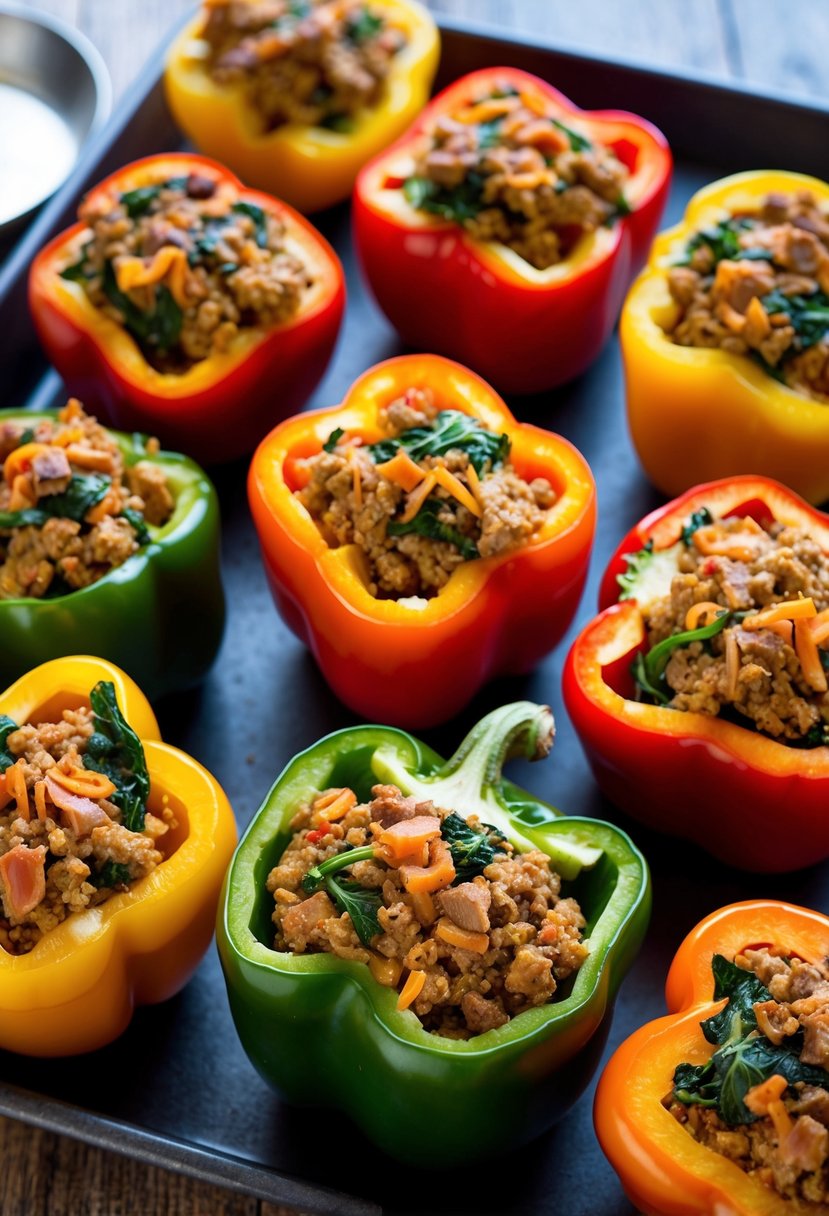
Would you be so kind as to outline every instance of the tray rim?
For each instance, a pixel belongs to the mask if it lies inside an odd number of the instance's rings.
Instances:
[[[183,1173],[196,1180],[273,1203],[327,1216],[379,1216],[383,1209],[375,1203],[304,1180],[207,1143],[202,1144],[152,1130],[138,1123],[96,1113],[83,1106],[41,1094],[0,1080],[0,1115],[163,1169]],[[794,122],[799,114],[829,118],[829,102],[743,81],[731,81],[711,72],[681,68],[659,69],[634,58],[601,54],[547,39],[534,42],[529,35],[492,24],[434,13],[440,32],[475,41],[554,55],[574,66],[589,65],[594,71],[606,67],[647,79],[650,88],[678,82],[705,95],[715,94],[726,100],[770,104],[790,112]],[[150,94],[159,86],[168,50],[175,32],[193,18],[176,20],[112,109],[110,117],[88,142],[68,179],[42,207],[0,264],[0,309],[11,290],[25,277],[33,256],[66,224],[65,213],[73,208],[86,185],[98,179],[100,163],[113,151]],[[37,387],[41,396],[58,377],[49,364]]]

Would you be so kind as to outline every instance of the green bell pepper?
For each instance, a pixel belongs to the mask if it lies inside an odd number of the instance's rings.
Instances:
[[[382,1149],[403,1161],[451,1165],[503,1151],[540,1133],[572,1105],[594,1073],[609,1027],[609,1011],[618,987],[644,936],[650,909],[649,873],[643,857],[623,832],[598,820],[566,816],[502,778],[502,766],[508,757],[542,758],[552,745],[553,717],[547,708],[524,701],[498,709],[477,724],[448,764],[417,739],[392,727],[360,726],[335,732],[296,757],[280,775],[240,843],[227,875],[218,918],[218,944],[234,1021],[245,1050],[260,1074],[294,1104],[334,1106],[345,1110]],[[299,805],[327,787],[350,786],[362,801],[379,781],[462,814],[474,813],[504,832],[519,849],[540,848],[565,880],[563,893],[577,897],[587,920],[588,957],[559,1000],[521,1013],[503,1026],[462,1042],[427,1032],[411,1010],[397,1010],[397,992],[374,981],[368,966],[324,953],[296,955],[271,949],[273,901],[265,881],[290,840],[290,821]]]
[[[150,540],[134,554],[90,586],[52,597],[0,599],[0,688],[8,685],[30,669],[50,659],[89,652],[115,663],[137,680],[150,699],[191,686],[204,676],[216,656],[224,630],[225,607],[219,567],[219,509],[215,491],[204,470],[182,454],[148,451],[146,436],[111,431],[128,466],[142,460],[162,467],[175,500],[174,513],[162,527],[147,525]],[[58,414],[0,410],[0,427],[9,421],[29,426]]]

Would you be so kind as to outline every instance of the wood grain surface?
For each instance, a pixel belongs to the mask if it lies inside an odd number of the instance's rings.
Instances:
[[[430,0],[433,11],[509,29],[536,41],[648,63],[653,66],[710,73],[722,79],[744,80],[765,88],[825,98],[829,95],[829,4],[821,0],[626,0]],[[0,1216],[298,1216],[254,1199],[227,1192],[4,1119],[0,1119]],[[112,78],[115,102],[153,50],[192,6],[191,0],[37,0],[27,6],[63,18],[86,33],[103,54]]]

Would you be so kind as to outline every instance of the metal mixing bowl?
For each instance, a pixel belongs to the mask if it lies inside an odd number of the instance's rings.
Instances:
[[[101,57],[88,40],[66,24],[30,8],[2,3],[0,7],[0,242],[6,244],[33,211],[59,187],[73,169],[85,141],[100,128],[111,108],[111,89],[108,73]]]

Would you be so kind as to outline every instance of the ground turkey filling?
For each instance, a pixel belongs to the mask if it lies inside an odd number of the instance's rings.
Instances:
[[[395,56],[405,44],[405,35],[376,10],[358,0],[210,0],[200,37],[208,46],[207,66],[213,79],[221,85],[241,85],[265,132],[287,123],[326,127],[339,131],[349,131],[359,110],[378,105]]]
[[[64,710],[59,721],[19,726],[0,716],[0,769],[5,758],[7,766],[0,776],[0,893],[2,900],[0,947],[15,955],[30,952],[42,937],[72,914],[100,904],[152,870],[164,859],[157,842],[177,823],[166,805],[157,816],[142,810],[138,815],[140,830],[130,830],[123,821],[125,812],[110,799],[118,793],[115,785],[104,774],[85,767],[84,758],[97,725],[92,709]]]
[[[745,1092],[740,1111],[723,1110],[722,1098],[714,1098],[715,1106],[698,1104],[704,1091],[689,1094],[682,1084],[695,1088],[694,1076],[704,1069],[685,1066],[675,1075],[675,1087],[664,1104],[698,1141],[737,1163],[742,1169],[785,1197],[823,1205],[829,1203],[829,1014],[829,966],[825,959],[816,965],[783,956],[773,948],[747,949],[734,960],[738,968],[757,976],[759,990],[749,995],[759,997],[742,1017],[750,1029],[742,1041],[766,1077]],[[786,1069],[786,1076],[809,1078],[788,1082],[775,1065]],[[732,1035],[731,1047],[739,1036]]]
[[[686,346],[724,349],[733,353],[753,355],[773,375],[794,390],[829,403],[829,215],[808,190],[792,194],[769,194],[758,212],[735,215],[692,237],[683,263],[668,270],[668,284],[672,298],[679,307],[675,321],[667,330],[674,342]]]
[[[400,990],[398,1008],[411,1008],[427,1029],[451,1038],[466,1038],[506,1024],[516,1014],[551,1001],[562,982],[577,971],[588,953],[580,934],[586,922],[575,899],[560,897],[561,880],[551,869],[547,855],[539,851],[517,854],[495,829],[400,793],[396,786],[377,785],[371,802],[360,805],[350,789],[327,790],[297,812],[291,824],[294,835],[266,883],[275,900],[276,949],[297,952],[326,952],[368,964],[378,982]],[[374,844],[375,854],[329,876],[346,882],[323,883],[309,895],[309,871],[327,859]],[[375,919],[364,920],[367,903]],[[355,888],[361,905],[354,911]]]
[[[414,207],[459,222],[476,240],[505,243],[535,268],[544,269],[566,258],[579,238],[629,211],[623,193],[629,172],[610,149],[600,144],[553,114],[551,105],[537,92],[518,93],[507,87],[439,118],[431,129],[427,145],[416,159],[414,174],[403,183],[405,196]]]
[[[309,479],[297,496],[316,521],[329,545],[356,544],[365,555],[370,593],[383,597],[431,597],[445,585],[453,571],[467,560],[499,555],[527,543],[543,525],[556,498],[552,486],[545,479],[523,480],[509,462],[509,440],[458,411],[441,410],[429,390],[412,388],[381,412],[389,439],[367,446],[357,437],[334,431],[322,452],[302,463]]]
[[[166,372],[181,372],[209,355],[226,351],[240,330],[277,325],[295,315],[311,283],[310,271],[292,249],[283,222],[257,205],[240,198],[234,185],[193,172],[183,177],[167,177],[128,191],[95,192],[81,204],[78,218],[89,227],[76,261],[62,270],[62,277],[81,283],[94,306],[128,330],[152,365]]]
[[[72,399],[55,420],[36,421],[30,428],[24,419],[0,424],[0,600],[21,597],[41,597],[67,593],[91,584],[124,562],[148,540],[146,525],[164,525],[175,507],[163,468],[146,460],[126,467],[120,450],[109,432],[84,412],[79,402]],[[149,440],[150,451],[158,445]]]
[[[806,532],[769,520],[764,527],[748,516],[704,523],[678,549],[678,572],[672,579],[670,594],[646,608],[647,639],[651,648],[669,637],[709,625],[722,626],[714,636],[674,647],[663,673],[670,707],[683,711],[730,715],[783,742],[816,745],[826,743],[829,730],[829,699],[826,675],[829,640],[829,557]]]

